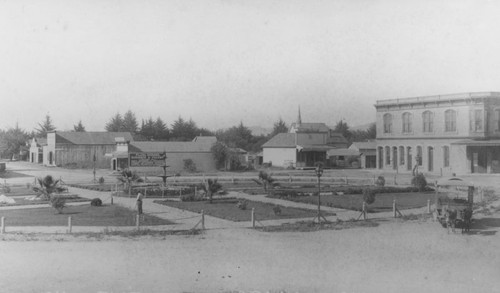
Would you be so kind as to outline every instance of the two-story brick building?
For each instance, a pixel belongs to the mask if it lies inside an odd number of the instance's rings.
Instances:
[[[418,172],[441,174],[445,175],[479,173],[500,173],[500,92],[476,92],[468,93],[384,100],[380,100],[375,104],[377,124],[377,168],[402,172],[412,172],[417,164]]]

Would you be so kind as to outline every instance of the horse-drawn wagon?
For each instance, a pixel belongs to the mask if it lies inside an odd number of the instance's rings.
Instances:
[[[454,231],[456,226],[462,229],[462,233],[469,231],[472,218],[472,211],[474,188],[473,184],[462,179],[454,177],[452,178],[438,181],[436,185],[436,201],[435,218],[445,227]]]

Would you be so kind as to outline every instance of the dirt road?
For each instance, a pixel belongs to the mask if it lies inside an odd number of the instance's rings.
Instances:
[[[250,292],[356,292],[497,292],[500,287],[500,243],[498,233],[486,233],[479,235],[448,234],[434,222],[381,222],[379,227],[305,233],[266,233],[244,229],[212,230],[203,235],[191,236],[168,236],[164,239],[117,240],[111,239],[100,241],[54,236],[51,241],[0,242],[1,292],[231,292],[235,291]]]

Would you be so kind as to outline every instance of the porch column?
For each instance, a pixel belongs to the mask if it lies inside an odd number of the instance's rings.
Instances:
[[[486,165],[487,163],[487,169],[486,173],[490,174],[491,172],[492,174],[492,160],[493,158],[492,151],[489,147],[484,149],[487,151],[487,160]]]

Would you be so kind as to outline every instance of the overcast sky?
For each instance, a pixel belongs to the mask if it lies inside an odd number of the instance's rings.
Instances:
[[[87,130],[102,131],[112,115],[132,110],[139,119],[160,117],[169,125],[180,116],[186,119],[192,118],[199,126],[214,129],[231,127],[242,121],[245,125],[269,127],[281,116],[288,124],[295,120],[300,105],[303,122],[324,122],[332,126],[342,117],[352,126],[375,121],[375,100],[429,95],[480,91],[500,91],[500,1],[378,1],[374,0],[316,1],[255,1],[163,1],[126,0],[38,1],[0,1],[0,128],[5,129],[17,125],[30,131],[49,114],[58,130],[70,130],[80,119]]]

